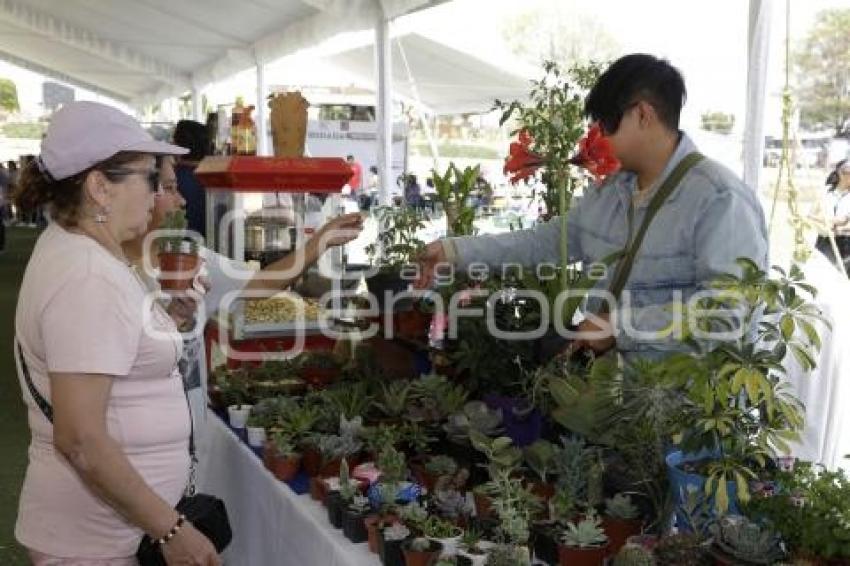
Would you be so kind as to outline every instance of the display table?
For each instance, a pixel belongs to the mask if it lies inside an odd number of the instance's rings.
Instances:
[[[224,500],[233,530],[233,540],[224,555],[225,563],[242,566],[379,566],[380,561],[376,554],[370,553],[366,543],[353,544],[329,524],[325,508],[307,495],[298,495],[267,471],[258,457],[218,418],[210,412],[201,440],[203,464],[198,475],[198,490],[216,495]]]

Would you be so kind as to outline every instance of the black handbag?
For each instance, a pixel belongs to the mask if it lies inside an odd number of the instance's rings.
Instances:
[[[232,534],[225,506],[221,500],[213,496],[205,494],[195,494],[190,496],[185,496],[177,503],[176,510],[183,515],[192,525],[212,542],[218,553],[222,552],[230,542]],[[166,566],[161,546],[147,535],[142,539],[136,554],[140,566]]]
[[[190,481],[186,493],[174,508],[187,519],[195,528],[209,539],[220,554],[232,540],[232,532],[224,502],[215,496],[194,492],[194,474],[197,462],[194,439],[194,425],[187,391],[184,382],[184,391],[189,409],[191,426],[189,442],[189,450],[191,466]],[[156,541],[145,535],[141,541],[136,554],[140,566],[166,566],[161,547]],[[49,422],[53,423],[53,413],[52,406],[39,392],[32,381],[20,344],[16,343],[16,347],[22,372],[29,392],[40,409]]]

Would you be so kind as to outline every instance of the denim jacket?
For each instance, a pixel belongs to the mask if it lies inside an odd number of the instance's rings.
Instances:
[[[639,250],[618,306],[612,312],[617,334],[617,347],[628,359],[634,355],[656,358],[685,348],[674,335],[650,337],[624,331],[625,326],[644,332],[660,331],[670,325],[672,315],[669,304],[688,299],[720,273],[740,273],[734,260],[747,256],[764,270],[768,263],[768,237],[763,211],[756,193],[725,167],[710,159],[704,159],[689,171],[655,216]],[[589,188],[568,216],[568,246],[570,258],[587,266],[625,248],[629,238],[628,212],[636,190],[636,174],[621,171],[599,186]],[[472,263],[482,263],[496,269],[511,263],[531,267],[544,263],[560,264],[560,218],[530,229],[502,234],[448,239],[443,242],[447,255],[459,269],[467,269]],[[652,195],[685,155],[697,150],[690,137],[682,133],[678,146],[656,183],[634,208],[632,235],[640,227]],[[595,289],[606,290],[614,271],[613,265],[597,283]]]

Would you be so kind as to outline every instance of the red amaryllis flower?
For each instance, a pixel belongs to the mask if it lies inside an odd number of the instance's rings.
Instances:
[[[607,176],[619,170],[621,164],[614,155],[609,139],[604,136],[598,123],[594,123],[590,128],[586,136],[579,141],[579,153],[569,161],[587,169],[599,183]]]
[[[520,130],[518,137],[518,141],[510,144],[509,155],[505,162],[503,171],[505,175],[512,174],[510,181],[513,185],[526,179],[534,174],[535,170],[544,165],[544,159],[539,155],[530,150],[530,146],[533,140],[527,130]]]

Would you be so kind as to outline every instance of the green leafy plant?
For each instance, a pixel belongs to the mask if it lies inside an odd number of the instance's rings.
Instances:
[[[554,216],[567,212],[561,209],[559,189],[566,183],[570,196],[581,178],[569,164],[577,143],[585,131],[584,95],[595,83],[600,73],[600,68],[597,64],[575,65],[564,72],[554,61],[547,61],[543,63],[544,75],[541,79],[533,81],[528,101],[515,101],[507,103],[497,100],[494,108],[502,112],[500,125],[514,119],[516,127],[512,134],[524,129],[532,138],[531,151],[544,158],[547,165],[541,175],[541,179],[547,190],[542,196],[549,215]]]
[[[417,232],[425,227],[424,219],[419,211],[411,207],[379,207],[375,212],[379,225],[377,241],[367,246],[366,251],[373,263],[380,267],[381,271],[398,272],[405,265],[413,262],[424,247],[424,242],[417,237]]]
[[[678,421],[682,451],[693,453],[707,451],[718,454],[706,465],[706,496],[713,497],[715,508],[722,513],[728,509],[730,496],[726,481],[736,482],[738,499],[745,503],[749,498],[749,484],[778,452],[790,452],[789,442],[797,440],[804,424],[802,405],[781,378],[785,372],[783,361],[790,352],[806,372],[815,366],[813,354],[821,345],[815,323],[825,322],[816,306],[805,299],[806,295],[814,296],[816,290],[805,282],[802,272],[795,264],[788,273],[775,266],[776,278],[771,278],[749,259],[742,258],[737,261],[742,275],[724,275],[710,285],[716,293],[700,302],[699,314],[687,313],[696,328],[706,331],[741,329],[734,338],[723,341],[705,353],[669,357],[666,363],[678,369],[679,385],[686,394]],[[704,348],[688,331],[687,338],[699,351]]]
[[[392,418],[399,418],[405,414],[410,396],[413,386],[410,381],[402,380],[393,381],[388,384],[382,384],[377,400],[373,405],[386,416]]]
[[[470,440],[474,448],[484,454],[488,461],[487,467],[491,478],[498,476],[502,472],[510,472],[517,468],[522,459],[522,451],[518,448],[514,446],[511,439],[507,437],[490,438],[474,430],[470,430]]]
[[[512,544],[498,544],[487,552],[486,566],[527,566],[531,564],[528,548],[523,546]]]
[[[524,455],[525,461],[543,483],[547,482],[549,475],[553,472],[556,449],[552,443],[543,439],[538,439],[524,450]]]
[[[299,453],[292,439],[288,434],[281,432],[272,433],[271,440],[276,453],[279,457],[290,458]]]
[[[480,175],[480,166],[467,167],[462,171],[452,162],[444,174],[440,175],[436,170],[432,170],[432,177],[437,197],[446,212],[447,224],[447,234],[451,236],[468,236],[474,234],[474,227],[475,209],[466,203],[476,188],[477,182]]]
[[[830,471],[805,462],[797,462],[792,472],[778,472],[774,480],[781,488],[781,492],[772,497],[759,497],[751,499],[743,509],[747,516],[758,522],[770,524],[781,536],[789,551],[829,559],[850,559],[850,480],[843,470]]]

